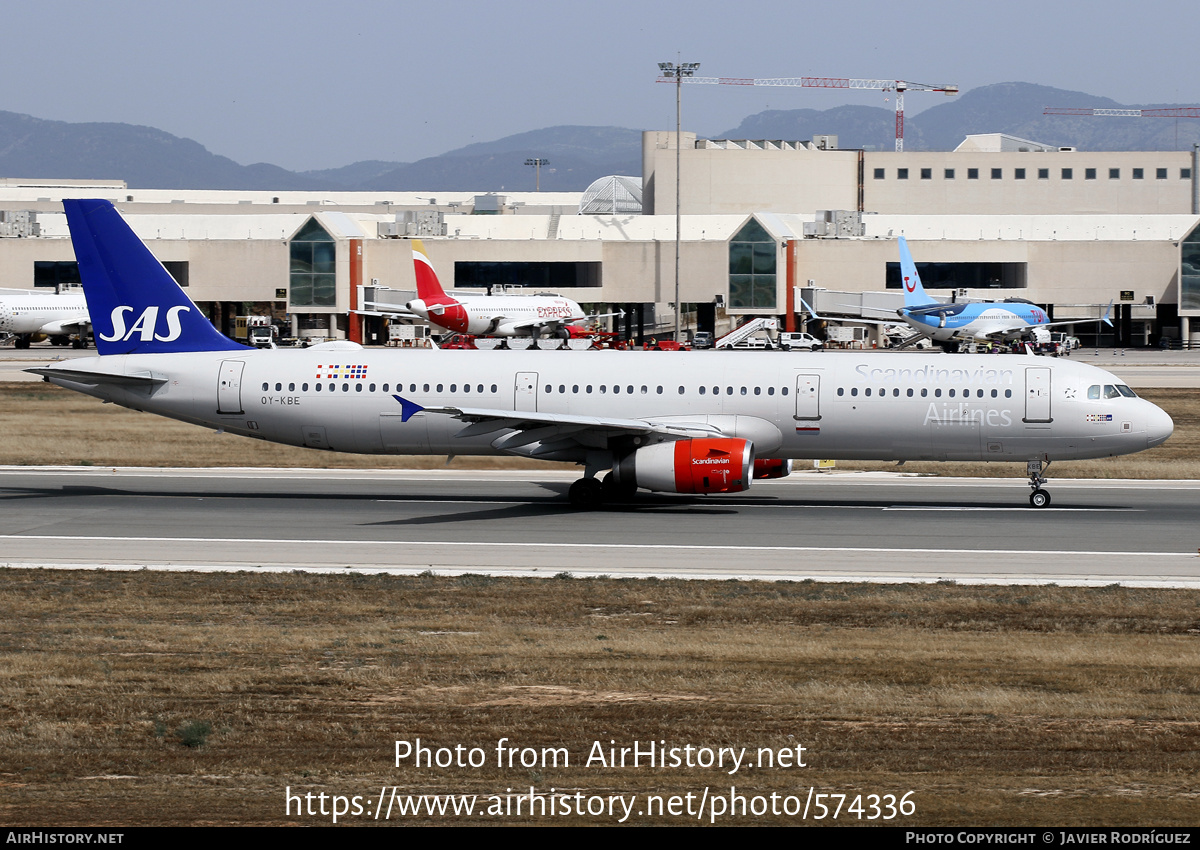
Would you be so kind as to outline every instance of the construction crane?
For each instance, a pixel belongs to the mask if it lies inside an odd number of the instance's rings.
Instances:
[[[1045,107],[1043,115],[1105,116],[1110,117],[1151,117],[1200,118],[1200,107],[1180,107],[1148,109],[1096,108]]]
[[[660,76],[656,82],[719,85],[763,86],[778,87],[808,87],[896,91],[895,106],[896,123],[895,136],[895,151],[903,152],[904,122],[904,95],[906,91],[928,91],[954,95],[960,91],[957,85],[933,85],[897,80],[884,80],[818,77],[768,78],[682,77],[677,81],[674,77]]]

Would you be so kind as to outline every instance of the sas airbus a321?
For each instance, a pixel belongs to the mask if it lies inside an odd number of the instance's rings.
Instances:
[[[1051,322],[1043,309],[1027,301],[1018,298],[1003,301],[946,303],[937,301],[926,294],[905,239],[902,235],[899,242],[905,306],[897,311],[899,316],[920,335],[947,346],[955,346],[958,341],[1011,341],[1025,339],[1041,342],[1050,341],[1048,328],[1062,325],[1079,324],[1080,320]],[[1112,325],[1106,314],[1101,320]]]
[[[418,298],[404,305],[410,312],[434,324],[452,331],[479,336],[514,337],[518,336],[539,337],[545,332],[552,336],[569,337],[568,325],[589,318],[575,300],[547,295],[519,296],[510,295],[498,296],[450,296],[443,289],[420,240],[413,240],[413,256]]]
[[[706,494],[745,491],[754,479],[786,476],[793,458],[1008,461],[1027,463],[1034,507],[1049,504],[1042,464],[1052,461],[1133,453],[1163,443],[1174,429],[1170,417],[1111,374],[1083,363],[1033,357],[851,352],[762,356],[717,352],[666,358],[643,352],[511,352],[499,357],[472,351],[364,349],[355,343],[333,342],[298,351],[249,349],[219,335],[106,200],[66,200],[65,207],[100,355],[31,369],[55,384],[128,407],[260,439],[324,450],[366,453],[482,455],[505,454],[575,463],[585,470],[568,495],[580,507],[628,497],[639,488],[668,493]]]

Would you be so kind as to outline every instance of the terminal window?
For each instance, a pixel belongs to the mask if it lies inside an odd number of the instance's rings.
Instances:
[[[1180,170],[1180,179],[1191,179],[1192,173],[1191,168],[1184,168]]]
[[[949,179],[947,180],[955,179],[955,169],[951,168],[946,168],[944,172],[944,179]]]
[[[777,245],[774,239],[757,220],[751,219],[734,236],[730,243],[729,254],[729,306],[735,309],[765,309],[774,310],[776,306],[776,277]]]
[[[601,263],[577,262],[477,262],[457,261],[454,265],[454,287],[486,288],[490,291],[496,288],[521,287],[525,288],[552,289],[597,287],[601,285]]]
[[[1132,171],[1132,179],[1136,180],[1140,180],[1144,179],[1144,169],[1140,168],[1133,168]]]
[[[1063,168],[1061,174],[1061,179],[1065,180],[1069,180],[1073,179],[1073,169],[1069,168]]]
[[[1168,169],[1164,168],[1156,168],[1156,179],[1163,180],[1168,179]]]
[[[1002,179],[1002,168],[991,168],[991,179],[996,180]]]
[[[979,175],[979,168],[969,168],[967,171],[967,175],[969,180],[973,180],[978,179]]]
[[[294,306],[336,306],[336,244],[333,238],[315,218],[310,218],[292,240],[289,247],[290,262],[289,287],[290,303]]]
[[[906,168],[898,168],[897,171],[897,179],[904,180],[908,179],[909,173],[908,175],[909,170]]]
[[[874,168],[873,173],[874,179],[879,180],[885,179],[885,168]]]
[[[34,286],[38,288],[54,288],[60,285],[77,285],[81,282],[77,261],[34,261]]]
[[[1038,179],[1049,179],[1049,168],[1038,168]]]
[[[1014,179],[1020,180],[1024,180],[1026,177],[1026,169],[1022,168],[1018,168],[1014,170]]]
[[[1085,168],[1085,180],[1092,180],[1096,179],[1097,173],[1097,168]]]
[[[923,180],[930,180],[932,177],[932,168],[921,168],[920,171],[920,178]]]
[[[919,263],[916,266],[924,288],[945,290],[965,288],[976,289],[1022,289],[1027,287],[1027,267],[1025,263]],[[900,263],[888,262],[886,269],[886,289],[897,289],[901,287]]]
[[[1191,311],[1200,310],[1200,227],[1193,229],[1180,244],[1181,258],[1180,295],[1179,309]]]
[[[1109,168],[1109,179],[1120,179],[1120,168]]]

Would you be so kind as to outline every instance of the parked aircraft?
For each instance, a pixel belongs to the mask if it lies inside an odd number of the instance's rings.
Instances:
[[[480,336],[499,336],[503,337],[526,336],[538,337],[544,332],[564,338],[569,337],[569,324],[589,318],[579,304],[570,299],[552,295],[449,296],[443,289],[420,240],[413,240],[413,255],[418,298],[405,304],[409,311],[432,323],[452,331]]]
[[[0,333],[10,333],[16,336],[15,347],[20,348],[29,348],[32,341],[43,336],[52,338],[52,342],[66,343],[71,335],[75,335],[75,348],[86,348],[89,319],[85,297],[82,292],[74,291],[59,294],[46,291],[12,290],[0,290]]]
[[[317,449],[363,453],[512,455],[576,463],[585,469],[568,493],[574,505],[591,506],[638,490],[699,494],[739,492],[750,487],[753,479],[787,476],[792,458],[1026,461],[1034,507],[1048,505],[1043,463],[1132,453],[1160,444],[1173,432],[1171,417],[1103,370],[1077,362],[1041,358],[870,352],[793,353],[759,357],[719,352],[669,357],[643,352],[509,353],[500,358],[469,351],[367,350],[352,342],[327,343],[303,350],[258,350],[241,346],[218,333],[105,200],[65,200],[66,213],[95,328],[99,356],[30,369],[53,383],[124,406],[251,437]]]
[[[947,303],[937,301],[926,294],[905,238],[901,235],[899,243],[905,306],[897,311],[899,316],[919,334],[947,346],[954,346],[960,341],[978,341],[1008,342],[1021,339],[1049,342],[1049,327],[1079,324],[1079,320],[1051,321],[1044,310],[1031,302],[1015,298],[999,301]],[[1112,325],[1106,313],[1101,320]]]

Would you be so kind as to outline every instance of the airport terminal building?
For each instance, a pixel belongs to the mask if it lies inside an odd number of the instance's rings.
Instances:
[[[526,292],[555,291],[602,312],[625,310],[624,331],[642,336],[674,328],[677,160],[679,168],[679,283],[684,327],[722,330],[747,316],[775,316],[790,328],[812,321],[809,311],[854,316],[866,305],[885,310],[899,303],[898,236],[906,236],[927,289],[989,299],[1020,297],[1044,306],[1056,320],[1080,318],[1079,336],[1095,331],[1097,318],[1112,301],[1115,327],[1102,341],[1132,345],[1157,344],[1161,338],[1200,341],[1200,196],[1196,151],[1094,152],[1060,149],[1002,135],[972,136],[950,152],[880,152],[838,149],[833,136],[807,141],[703,140],[670,132],[644,132],[642,177],[599,180],[587,193],[368,193],[141,190],[118,182],[0,179],[0,288],[49,288],[77,279],[61,198],[107,197],[218,327],[229,334],[234,317],[249,311],[284,316],[296,335],[380,343],[415,288],[410,240],[420,237],[446,288],[521,287]]]

